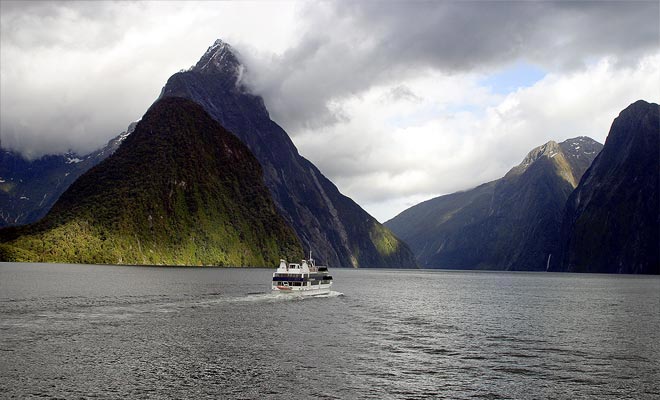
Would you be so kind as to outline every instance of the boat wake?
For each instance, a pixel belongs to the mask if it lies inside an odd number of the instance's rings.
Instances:
[[[334,298],[344,296],[343,293],[335,291],[330,291],[326,293],[314,295],[304,295],[296,292],[274,293],[252,293],[245,295],[247,296],[233,298],[229,301],[236,302],[268,302],[291,301],[297,301],[310,299],[329,298]]]
[[[339,292],[331,291],[327,293],[312,296],[295,293],[250,293],[242,296],[232,297],[219,296],[219,293],[213,293],[212,298],[192,299],[171,299],[174,301],[156,302],[150,301],[127,303],[119,302],[107,304],[108,303],[75,305],[60,309],[56,308],[49,310],[38,309],[33,313],[27,313],[21,318],[7,318],[0,322],[0,329],[7,326],[29,326],[33,327],[58,325],[65,324],[69,321],[93,321],[97,323],[101,321],[110,321],[117,323],[148,314],[155,313],[176,313],[189,311],[190,309],[209,308],[225,305],[236,304],[258,304],[305,300],[317,298],[335,298],[345,295]],[[26,316],[30,317],[26,320]]]
[[[182,309],[203,307],[212,307],[223,304],[276,303],[276,302],[297,301],[312,299],[329,298],[336,298],[344,295],[342,292],[330,291],[328,293],[313,295],[304,295],[294,292],[264,292],[250,293],[240,296],[217,296],[220,294],[214,294],[213,298],[199,299],[188,301],[163,304],[156,308],[162,308],[161,312],[171,312],[178,311]]]

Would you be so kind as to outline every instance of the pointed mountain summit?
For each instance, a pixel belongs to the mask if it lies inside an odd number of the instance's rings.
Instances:
[[[187,99],[168,97],[154,103],[124,142],[114,154],[76,180],[60,198],[46,217],[37,224],[0,230],[0,261],[19,261],[138,264],[259,266],[275,265],[281,257],[300,258],[304,251],[293,230],[279,214],[263,181],[261,166],[246,146],[209,116],[201,106]]]
[[[659,198],[660,184],[660,105],[639,100],[632,104],[620,113],[612,125],[603,149],[583,177],[578,186],[568,199],[562,226],[562,250],[553,269],[574,272],[635,273],[660,274],[660,202]]]
[[[239,77],[242,66],[235,54],[235,50],[227,43],[218,38],[211,47],[209,47],[205,53],[196,64],[190,70],[208,74],[216,74]]]
[[[520,175],[536,162],[544,158],[552,160],[559,175],[576,188],[580,178],[590,165],[596,155],[603,148],[601,144],[588,137],[582,136],[567,140],[559,144],[554,141],[551,141],[530,151],[521,163],[508,172],[506,176]]]
[[[545,270],[552,253],[557,256],[559,244],[559,231],[565,202],[590,163],[603,146],[588,137],[579,137],[559,143],[551,141],[530,151],[520,164],[512,169],[501,179],[481,185],[473,189],[435,198],[412,207],[384,224],[408,243],[422,266],[436,268],[520,270]]]
[[[565,158],[570,165],[572,171],[576,173],[573,177],[577,184],[580,179],[589,167],[597,155],[602,150],[603,146],[602,144],[595,141],[588,137],[582,136],[576,138],[567,140],[560,144],[561,149]]]
[[[223,126],[236,135],[254,154],[263,168],[265,181],[281,214],[293,226],[305,249],[311,249],[319,260],[332,266],[353,267],[415,267],[414,257],[408,247],[353,201],[340,193],[334,184],[329,180],[310,162],[301,156],[286,132],[271,119],[262,99],[240,83],[244,68],[231,46],[221,41],[216,41],[190,70],[177,73],[170,77],[161,93],[161,98],[173,96],[188,98],[203,106],[206,111]]]

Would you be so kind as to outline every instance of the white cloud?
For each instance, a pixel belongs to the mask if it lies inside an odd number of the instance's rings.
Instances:
[[[580,70],[594,60],[615,55],[621,67],[633,65],[644,55],[658,50],[660,28],[657,3],[621,1],[599,2],[504,2],[482,1],[460,2],[340,2],[304,3],[297,24],[301,33],[285,52],[273,57],[263,54],[249,54],[249,82],[258,93],[262,94],[274,118],[293,134],[303,129],[315,129],[346,120],[341,106],[345,100],[378,85],[395,85],[419,75],[430,69],[450,74],[477,73],[492,74],[493,70],[517,62],[532,64],[548,71],[563,71]]]
[[[73,150],[84,153],[99,147],[126,128],[128,123],[141,117],[158,95],[163,85],[172,74],[195,63],[213,41],[221,37],[240,47],[254,47],[276,52],[284,51],[292,39],[292,27],[296,14],[296,5],[290,2],[59,2],[2,2],[0,46],[0,139],[3,146],[15,149],[29,156]]]
[[[374,87],[362,94],[353,96],[341,103],[348,120],[320,129],[301,130],[293,138],[299,149],[335,182],[344,193],[355,200],[382,222],[411,206],[411,202],[470,188],[502,176],[521,161],[529,150],[550,140],[560,141],[585,134],[603,143],[611,123],[621,110],[638,99],[657,101],[660,97],[660,55],[644,57],[637,65],[623,68],[616,67],[616,59],[605,58],[583,69],[564,73],[551,73],[534,84],[504,96],[491,93],[485,88],[478,86],[479,76],[470,74],[448,76],[432,73],[391,86]],[[385,102],[383,98],[404,86],[409,95]]]

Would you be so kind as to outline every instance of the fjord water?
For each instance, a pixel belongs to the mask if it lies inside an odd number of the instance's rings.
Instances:
[[[660,277],[565,274],[331,269],[335,280],[332,295],[321,299],[269,294],[270,269],[205,269],[0,263],[0,397],[115,398],[528,398],[657,398],[660,394]]]

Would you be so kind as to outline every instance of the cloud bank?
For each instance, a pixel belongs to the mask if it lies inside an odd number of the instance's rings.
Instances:
[[[582,69],[604,57],[614,56],[622,67],[635,65],[644,54],[658,51],[660,28],[658,3],[645,2],[419,2],[335,2],[310,5],[301,11],[301,40],[281,54],[270,58],[259,54],[248,61],[253,71],[253,88],[264,96],[277,119],[294,131],[301,127],[314,128],[342,120],[341,100],[360,93],[374,85],[390,83],[412,78],[432,70],[451,75],[469,72],[482,73],[523,60],[551,71],[568,71]]]

